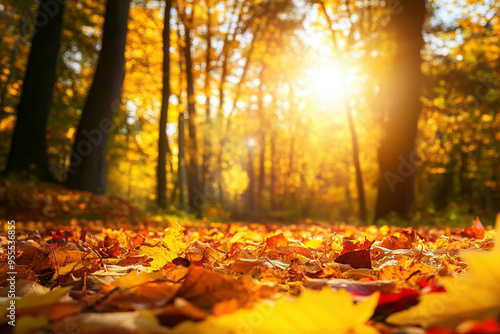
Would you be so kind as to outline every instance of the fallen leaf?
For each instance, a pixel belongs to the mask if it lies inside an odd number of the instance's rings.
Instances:
[[[283,233],[280,233],[280,234],[270,237],[265,240],[266,245],[264,249],[264,251],[271,249],[275,247],[282,246],[287,246],[289,243],[285,236],[284,237]]]
[[[172,334],[189,333],[247,333],[251,332],[260,334],[281,333],[303,333],[372,334],[379,333],[376,329],[366,324],[374,312],[379,294],[374,294],[365,300],[354,304],[349,293],[342,291],[336,292],[326,289],[319,292],[305,290],[297,300],[291,301],[283,299],[278,300],[274,306],[271,302],[263,302],[256,305],[252,310],[241,310],[231,314],[218,317],[210,316],[204,321],[196,323],[190,321],[182,323],[173,329]]]
[[[165,334],[170,333],[170,330],[161,326],[155,316],[149,311],[144,311],[140,312],[126,312],[104,313],[87,313],[69,317],[52,325],[53,332],[58,333],[77,332],[80,334],[157,334]]]
[[[356,281],[345,279],[309,279],[305,282],[305,286],[311,288],[316,289],[320,289],[326,287],[336,290],[344,290],[353,294],[367,296],[379,291],[384,292],[391,292],[394,286],[394,281],[380,281],[382,280],[368,282],[362,281]]]
[[[334,262],[344,264],[349,264],[352,268],[357,269],[361,268],[372,269],[371,259],[370,254],[370,249],[366,249],[362,250],[358,250],[346,253],[336,258]]]
[[[423,295],[418,305],[407,310],[389,316],[387,321],[397,325],[416,324],[424,327],[437,326],[449,327],[454,326],[467,319],[478,319],[490,316],[495,317],[500,315],[500,243],[498,239],[493,251],[468,251],[461,254],[470,267],[464,276],[454,277],[443,277],[438,280],[444,286],[446,293],[432,293]],[[497,224],[496,233],[500,236],[500,224]]]
[[[49,324],[49,320],[45,316],[42,315],[38,316],[23,316],[19,318],[16,322],[16,326],[14,328],[14,334],[29,334],[33,333]]]
[[[156,272],[142,272],[138,273],[135,269],[128,274],[115,280],[110,284],[123,289],[128,289],[136,287],[148,282],[157,280],[164,277],[164,273],[160,271]]]

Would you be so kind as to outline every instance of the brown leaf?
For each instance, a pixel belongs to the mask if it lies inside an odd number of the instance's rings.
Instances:
[[[346,253],[336,258],[335,262],[343,264],[347,264],[356,269],[363,268],[372,269],[370,254],[370,249],[363,250],[359,250]]]
[[[226,277],[218,273],[212,272],[197,266],[190,266],[188,274],[182,286],[179,290],[176,296],[184,298],[192,303],[196,306],[206,310],[211,310],[215,304],[224,300],[237,299],[241,308],[249,304],[251,299],[250,294],[241,282],[235,280],[229,277]]]

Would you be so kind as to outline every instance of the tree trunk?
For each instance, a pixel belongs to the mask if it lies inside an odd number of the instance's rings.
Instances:
[[[346,100],[346,109],[349,128],[351,134],[352,144],[352,149],[353,161],[355,169],[356,182],[358,199],[358,212],[359,218],[361,222],[366,222],[367,218],[367,213],[365,196],[364,185],[359,157],[359,153],[358,140],[351,109],[348,102]]]
[[[20,101],[17,111],[17,119],[6,167],[6,172],[17,171],[28,171],[39,177],[51,180],[48,164],[46,133],[47,121],[53,97],[53,87],[56,81],[56,67],[61,35],[62,21],[65,1],[40,0],[40,4],[36,20],[36,29],[34,34]]]
[[[205,116],[206,114],[204,137],[203,157],[202,168],[202,189],[206,192],[208,183],[213,180],[209,180],[210,172],[211,146],[210,137],[211,139],[212,124],[210,112],[211,112],[210,95],[211,59],[211,53],[212,49],[211,42],[211,12],[210,1],[207,0],[207,33],[206,42],[207,44],[205,66],[206,66],[205,88]]]
[[[200,180],[198,158],[198,150],[196,128],[195,121],[196,113],[193,68],[191,50],[191,27],[193,23],[193,16],[191,15],[189,22],[184,23],[185,31],[185,38],[184,55],[186,64],[186,68],[188,108],[188,130],[189,140],[187,144],[189,159],[189,164],[187,173],[189,201],[189,211],[195,214],[199,218],[201,218],[202,210],[205,203],[205,198],[200,188]]]
[[[179,197],[180,207],[183,208],[186,206],[186,186],[187,182],[186,175],[185,147],[185,126],[184,111],[180,112],[179,111],[178,122],[178,181]]]
[[[217,153],[218,173],[218,186],[219,202],[222,207],[224,200],[224,193],[223,176],[222,178],[223,170],[222,163],[225,146],[228,141],[228,135],[230,130],[231,122],[231,117],[235,111],[237,103],[240,97],[241,91],[241,87],[246,77],[249,67],[251,58],[254,52],[256,36],[260,30],[260,25],[258,25],[255,32],[246,56],[247,59],[240,78],[236,87],[236,90],[231,109],[228,115],[226,125],[223,133],[219,142],[219,152]],[[222,103],[223,99],[219,102]],[[221,113],[220,116],[222,117]],[[222,124],[222,118],[221,119]]]
[[[259,176],[257,186],[257,194],[256,198],[257,210],[259,211],[259,215],[262,215],[263,193],[265,186],[265,181],[266,177],[265,172],[265,160],[266,142],[265,137],[266,125],[264,113],[264,71],[265,67],[264,64],[260,72],[259,83],[259,88],[257,105],[257,110],[260,124],[260,128],[258,133],[259,139]]]
[[[367,217],[367,212],[362,172],[359,160],[359,149],[357,136],[350,106],[348,101],[346,99],[345,104],[349,129],[351,134],[353,162],[355,167],[355,173],[358,197],[359,215],[359,219],[363,222],[365,222]],[[331,33],[335,49],[338,48],[336,37],[336,32],[333,28],[331,19],[326,9],[324,2],[320,2],[320,5],[327,20],[328,26]],[[353,42],[354,30],[350,28],[347,38],[347,50],[351,53]],[[349,1],[347,0],[345,6],[348,18],[352,18]],[[350,195],[349,187],[349,183],[346,184],[346,199],[349,199]],[[344,55],[343,59],[346,64],[347,62],[346,58]]]
[[[177,178],[176,187],[179,192],[179,207],[182,209],[186,208],[187,203],[186,194],[187,194],[186,187],[187,183],[186,174],[185,149],[185,105],[182,94],[183,88],[183,79],[185,72],[182,65],[184,61],[181,51],[179,55],[178,65],[180,70],[179,75],[179,93],[178,97],[179,101],[178,124],[178,155]],[[178,20],[177,24],[178,46],[180,51],[182,38],[179,27],[180,27],[180,23]],[[175,198],[175,190],[172,197]]]
[[[271,138],[270,142],[271,148],[271,155],[270,159],[271,159],[270,182],[270,200],[271,210],[274,211],[277,209],[276,194],[276,183],[277,179],[276,170],[276,160],[275,158],[277,153],[276,146],[276,136],[277,136],[275,131],[274,130],[271,134]],[[293,150],[293,146],[291,149]]]
[[[107,3],[103,33],[102,48],[92,86],[89,92],[76,135],[74,145],[72,150],[67,185],[71,188],[89,191],[96,193],[106,193],[106,155],[108,139],[113,127],[113,119],[120,100],[120,93],[123,80],[125,59],[124,54],[126,42],[127,26],[130,2],[126,0],[108,0]]]
[[[246,216],[250,217],[253,221],[255,218],[255,177],[253,157],[252,147],[248,147],[248,161],[247,170],[249,182],[247,188],[245,192],[246,198]]]
[[[401,12],[393,15],[387,28],[394,38],[395,50],[391,61],[392,67],[387,75],[385,84],[381,86],[384,101],[388,101],[385,107],[387,121],[383,124],[385,135],[382,140],[378,151],[378,155],[380,175],[375,217],[376,220],[384,217],[393,212],[404,218],[408,217],[414,197],[415,159],[415,144],[418,120],[421,109],[420,95],[421,91],[421,56],[420,52],[424,44],[422,30],[426,12],[426,0],[405,0],[401,2]]]
[[[166,130],[168,119],[169,100],[171,92],[170,81],[170,13],[172,5],[172,0],[166,0],[165,3],[164,25],[163,36],[163,79],[162,102],[160,118],[159,131],[157,178],[157,204],[160,208],[167,209],[167,182],[166,159],[167,155],[170,151],[167,138]]]

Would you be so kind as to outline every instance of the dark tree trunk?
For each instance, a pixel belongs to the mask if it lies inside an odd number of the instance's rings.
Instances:
[[[349,129],[351,134],[352,144],[352,149],[353,161],[355,169],[356,182],[358,199],[358,212],[359,218],[361,222],[366,222],[367,218],[367,213],[365,196],[364,185],[359,157],[359,151],[358,140],[354,122],[351,109],[348,102],[345,102]]]
[[[296,153],[295,150],[297,134],[295,132],[291,137],[290,144],[289,159],[287,175],[286,187],[287,187],[285,194],[286,200],[286,202],[292,205],[293,205],[292,192],[289,190],[293,187],[290,185],[294,183],[292,177],[294,170],[294,158]]]
[[[170,81],[170,13],[172,5],[172,0],[166,0],[165,3],[164,25],[163,36],[163,78],[162,101],[159,129],[158,159],[157,174],[157,204],[160,208],[167,209],[167,170],[166,172],[167,155],[170,152],[167,137],[166,130],[168,119],[169,100],[171,92]]]
[[[266,126],[264,110],[264,71],[265,67],[263,66],[260,73],[259,81],[259,88],[257,105],[258,111],[257,109],[260,124],[260,128],[258,133],[259,139],[259,176],[257,186],[257,194],[256,198],[257,202],[257,210],[259,211],[259,215],[262,215],[263,191],[264,193],[266,175],[265,174],[265,160],[266,142],[265,137],[266,133]]]
[[[253,157],[252,147],[248,147],[248,163],[247,170],[249,182],[246,191],[245,190],[246,214],[247,216],[254,220],[256,215],[255,212],[255,177]]]
[[[6,167],[6,172],[17,171],[28,171],[39,177],[46,179],[52,179],[48,166],[46,132],[47,121],[53,97],[53,87],[56,81],[56,65],[60,42],[64,4],[65,0],[40,0],[40,5],[36,19],[36,29],[34,34],[20,101],[17,111],[17,119]]]
[[[76,135],[74,145],[72,150],[67,185],[71,188],[89,191],[96,193],[106,193],[106,155],[108,139],[113,127],[113,119],[120,100],[120,93],[123,80],[125,59],[124,58],[130,1],[126,0],[108,0],[107,3],[103,33],[102,48],[92,86],[89,92]]]
[[[206,40],[207,46],[205,64],[206,69],[205,86],[204,88],[205,92],[205,114],[206,116],[204,136],[203,158],[202,167],[202,189],[206,192],[208,184],[213,180],[210,180],[210,171],[211,149],[211,142],[210,142],[212,127],[211,113],[210,94],[211,60],[211,54],[212,50],[211,41],[211,11],[210,2],[207,0],[207,35]]]
[[[193,16],[191,15],[190,20],[184,24],[185,30],[185,41],[184,54],[186,65],[187,90],[188,120],[188,130],[189,140],[187,145],[189,156],[189,164],[187,172],[189,203],[189,211],[195,214],[200,218],[204,204],[205,198],[200,188],[200,180],[198,158],[198,150],[196,129],[195,120],[196,114],[193,67],[191,49],[191,27],[193,23]]]
[[[346,201],[346,207],[347,205],[346,211],[347,211],[344,217],[343,217],[347,222],[347,218],[352,214],[353,210],[353,208],[352,199],[350,186],[351,180],[350,176],[351,172],[351,165],[349,160],[345,158],[345,166],[346,176],[344,179],[344,190]]]
[[[275,158],[277,153],[276,146],[276,132],[273,131],[271,135],[270,145],[271,147],[271,154],[270,161],[271,159],[270,181],[270,200],[271,210],[274,211],[277,209],[276,194],[276,183],[277,179],[276,170],[276,160]],[[293,145],[291,149],[292,151],[293,149]],[[287,188],[286,191],[288,190]]]
[[[183,209],[187,203],[186,198],[186,190],[185,192],[187,182],[186,175],[185,149],[185,130],[184,111],[179,113],[178,120],[178,181],[179,199],[180,205]]]
[[[420,95],[421,91],[421,50],[424,44],[422,30],[426,12],[426,0],[405,0],[400,3],[401,12],[392,15],[388,30],[394,36],[395,48],[392,59],[392,67],[387,75],[386,82],[380,88],[387,104],[385,108],[387,120],[384,125],[384,135],[378,153],[380,175],[375,217],[376,220],[384,217],[393,212],[404,218],[408,217],[414,197],[415,163],[415,143],[417,132],[417,124],[421,109]]]
[[[185,149],[185,105],[182,94],[184,83],[183,77],[184,79],[185,72],[182,65],[184,61],[181,51],[179,55],[178,65],[180,70],[179,75],[179,93],[178,97],[179,101],[178,130],[178,163],[176,188],[179,192],[179,200],[180,208],[185,209],[187,204],[186,195],[187,194],[186,187],[187,183],[186,174]],[[181,44],[182,38],[179,27],[181,22],[177,21],[177,30],[179,49],[181,49]],[[172,197],[175,198],[175,190]]]

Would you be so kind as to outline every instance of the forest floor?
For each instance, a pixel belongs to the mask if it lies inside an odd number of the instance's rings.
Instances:
[[[500,247],[494,247],[496,233],[492,226],[485,226],[477,219],[466,228],[442,227],[361,226],[316,224],[261,224],[186,222],[181,224],[143,217],[134,206],[118,198],[71,191],[59,186],[38,187],[33,184],[15,184],[0,180],[0,216],[4,218],[0,227],[0,315],[0,332],[35,333],[365,333],[500,333],[500,292],[498,282],[500,275]],[[14,305],[9,298],[14,290],[16,298]],[[16,245],[15,257],[10,246]]]

